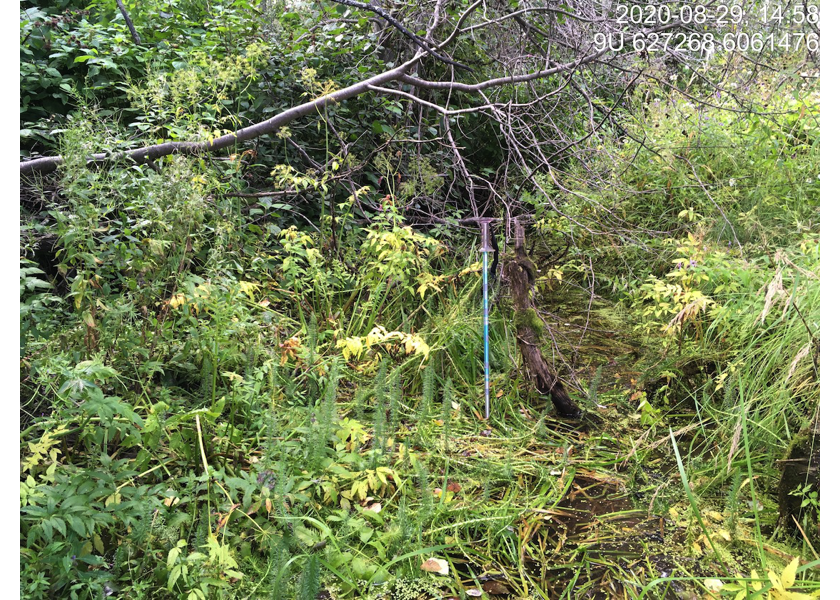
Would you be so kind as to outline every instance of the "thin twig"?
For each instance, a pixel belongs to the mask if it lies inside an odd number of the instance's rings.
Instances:
[[[435,51],[428,43],[410,31],[386,11],[370,3],[358,2],[354,0],[331,0],[337,3],[367,11],[372,12],[385,20],[394,27],[401,33],[412,40],[416,44],[435,58],[447,64],[461,68],[470,72],[474,71],[466,65],[443,56]]]

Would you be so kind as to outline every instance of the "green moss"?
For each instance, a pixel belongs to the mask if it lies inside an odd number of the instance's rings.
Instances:
[[[784,458],[787,460],[794,458],[800,458],[805,456],[809,456],[811,449],[812,441],[812,432],[806,427],[798,433],[794,435],[789,445]]]
[[[524,311],[520,311],[515,314],[514,323],[517,328],[521,326],[530,328],[540,337],[545,329],[545,325],[533,308],[531,308]]]

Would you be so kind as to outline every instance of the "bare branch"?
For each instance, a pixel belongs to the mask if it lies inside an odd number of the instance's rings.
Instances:
[[[499,23],[512,18],[516,19],[525,14],[534,13],[553,13],[558,14],[588,23],[597,23],[605,21],[607,19],[588,19],[560,9],[549,7],[530,7],[506,14],[500,17],[465,28],[462,32],[468,32],[486,27],[495,24]]]
[[[88,162],[97,163],[118,159],[128,159],[138,162],[148,162],[172,154],[198,154],[215,151],[277,131],[281,127],[295,120],[324,108],[331,103],[337,103],[357,96],[367,91],[369,85],[375,85],[394,80],[405,74],[406,70],[418,59],[415,58],[395,68],[345,88],[282,112],[267,120],[205,142],[170,142],[117,153],[99,153],[89,157]],[[20,163],[20,174],[50,173],[65,161],[62,156],[40,158]]]
[[[421,99],[416,96],[404,91],[389,88],[385,88],[371,85],[367,87],[372,91],[382,93],[395,95],[406,98],[414,102],[432,109],[444,115],[449,116],[470,113],[479,112],[488,108],[486,105],[464,109],[450,110],[444,108],[436,104]]]
[[[428,43],[411,32],[387,12],[379,7],[369,3],[358,2],[355,0],[331,0],[334,2],[362,10],[372,12],[385,20],[404,35],[412,40],[417,45],[435,58],[447,64],[472,72],[474,71],[468,66],[437,53]]]
[[[417,87],[429,89],[449,89],[453,91],[468,92],[477,92],[488,88],[525,82],[547,77],[555,74],[573,70],[584,64],[597,60],[601,56],[607,52],[604,50],[584,56],[579,59],[553,68],[517,76],[510,76],[492,79],[475,84],[467,84],[456,82],[430,81],[423,80],[406,74],[398,77],[403,81]]]

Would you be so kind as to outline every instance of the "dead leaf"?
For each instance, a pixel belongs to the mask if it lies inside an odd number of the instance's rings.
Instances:
[[[705,514],[711,519],[719,523],[724,521],[724,516],[720,513],[716,511],[709,511]]]
[[[489,594],[494,595],[507,595],[511,593],[504,583],[500,581],[491,580],[486,582],[482,586],[484,591]]]
[[[442,575],[449,575],[449,566],[447,561],[441,559],[431,558],[427,560],[420,566],[421,570]]]

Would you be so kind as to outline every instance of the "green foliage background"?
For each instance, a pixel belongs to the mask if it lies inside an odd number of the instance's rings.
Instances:
[[[567,315],[585,312],[588,290],[608,303],[611,322],[643,351],[633,358],[609,355],[635,377],[613,388],[601,385],[603,356],[588,354],[567,382],[593,420],[588,438],[554,421],[519,372],[514,329],[503,294],[491,318],[494,418],[482,423],[480,282],[474,234],[455,225],[472,211],[455,160],[442,148],[426,151],[399,140],[442,135],[444,123],[391,97],[364,95],[223,156],[167,157],[153,164],[88,168],[89,153],[161,141],[208,139],[357,81],[396,62],[400,46],[381,47],[370,19],[332,4],[315,11],[237,1],[125,0],[144,44],[136,46],[113,2],[50,1],[21,3],[21,156],[61,153],[66,162],[56,174],[24,185],[21,200],[20,316],[21,444],[21,596],[29,598],[317,598],[324,588],[337,597],[461,597],[496,575],[521,595],[545,593],[549,565],[568,563],[553,589],[571,598],[593,588],[583,575],[591,566],[583,545],[543,559],[541,579],[522,565],[535,551],[521,524],[566,499],[577,471],[623,477],[651,509],[680,523],[698,498],[705,512],[725,513],[729,533],[710,535],[702,516],[686,518],[678,551],[698,559],[672,576],[702,591],[717,559],[740,578],[718,593],[736,597],[754,568],[766,592],[784,564],[763,549],[770,536],[791,555],[815,558],[819,535],[819,496],[803,488],[802,535],[775,526],[779,462],[819,419],[819,92],[789,69],[795,57],[777,57],[780,72],[755,79],[745,94],[762,111],[743,111],[734,105],[702,110],[677,91],[645,83],[636,87],[621,111],[620,128],[607,127],[580,147],[585,160],[564,160],[552,172],[518,173],[510,190],[535,217],[541,306]],[[505,151],[492,125],[471,114],[459,120],[455,135],[472,171],[490,177],[502,168]],[[677,463],[668,463],[665,482],[651,486],[646,472],[663,461],[662,446],[633,443],[667,437],[669,428],[690,428]],[[631,568],[614,563],[609,573],[661,595],[669,584],[651,564]],[[436,578],[418,567],[430,556],[447,556],[459,575]],[[415,222],[409,210],[444,207],[446,220]],[[584,133],[586,122],[571,109],[551,116]],[[799,573],[802,593],[818,588],[818,573]],[[703,87],[678,71],[680,90],[700,94]],[[489,42],[476,39],[472,52],[489,53]],[[681,370],[693,363],[705,365],[699,377]],[[734,87],[747,68],[723,82]]]

